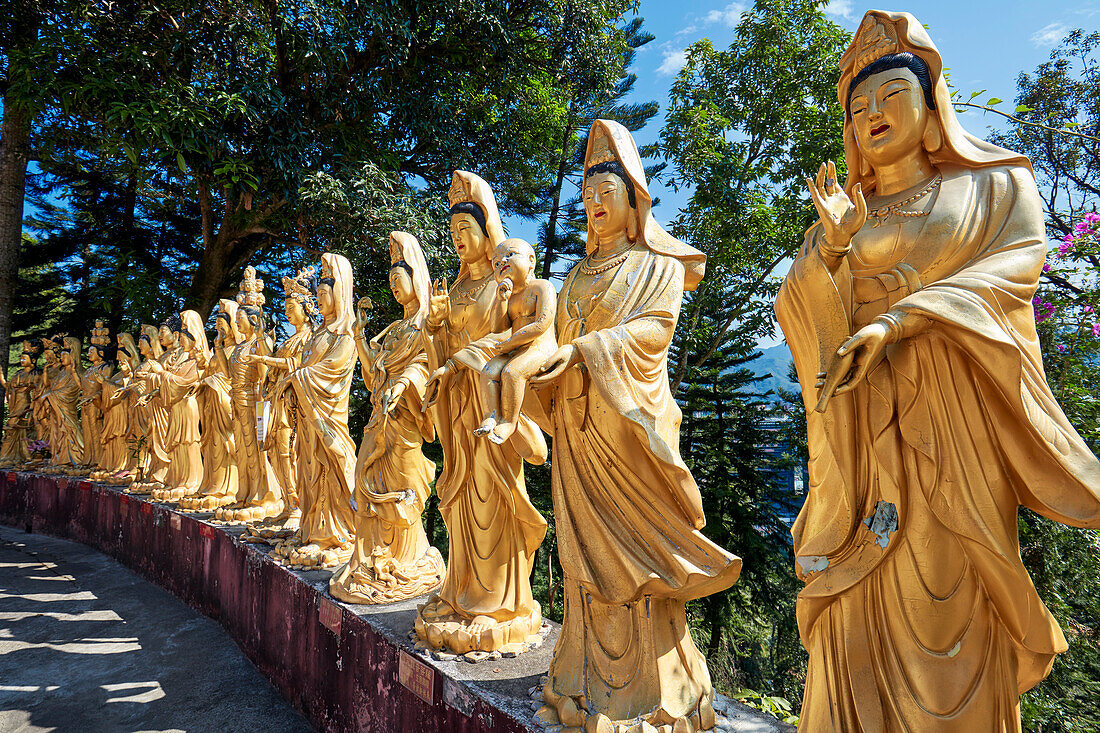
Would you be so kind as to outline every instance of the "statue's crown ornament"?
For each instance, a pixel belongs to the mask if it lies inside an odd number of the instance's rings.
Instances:
[[[24,340],[22,346],[22,352],[33,358],[37,357],[41,349],[31,340]]]
[[[264,282],[256,277],[256,271],[254,267],[249,266],[244,270],[244,275],[239,286],[239,292],[236,298],[237,302],[242,306],[247,306],[259,308],[263,306],[266,301],[265,297],[263,293],[264,287]]]
[[[617,160],[616,156],[606,135],[605,136],[600,128],[595,133],[596,137],[592,145],[591,152],[585,163],[587,168],[606,162]]]
[[[460,175],[456,172],[452,179],[451,185],[448,191],[449,204],[453,206],[459,203],[470,202],[474,200],[465,182]]]
[[[854,68],[857,72],[880,58],[898,52],[898,42],[895,27],[891,24],[887,26],[871,16],[867,16],[864,20],[856,34],[855,44],[858,49]]]
[[[109,329],[104,326],[102,319],[96,319],[96,327],[91,330],[90,344],[96,346],[106,346],[110,344]]]
[[[314,315],[318,313],[314,293],[313,283],[316,279],[316,272],[314,266],[309,266],[300,270],[294,278],[282,277],[282,283],[287,297],[298,301],[308,315]]]

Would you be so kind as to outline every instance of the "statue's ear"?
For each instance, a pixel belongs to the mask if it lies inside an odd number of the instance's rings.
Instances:
[[[943,137],[937,117],[933,114],[930,114],[922,140],[925,151],[930,154],[936,153],[943,146]]]
[[[637,211],[632,209],[632,214],[628,217],[627,226],[627,237],[630,242],[636,242],[638,237],[638,220]]]

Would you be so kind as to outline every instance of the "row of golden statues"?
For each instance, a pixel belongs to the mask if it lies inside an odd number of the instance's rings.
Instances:
[[[552,489],[565,601],[564,620],[537,717],[568,731],[684,733],[714,726],[711,680],[687,627],[685,603],[732,586],[742,561],[706,539],[701,494],[678,451],[679,410],[669,389],[666,358],[684,296],[704,275],[705,254],[670,236],[655,220],[641,159],[626,128],[601,119],[589,131],[583,186],[588,251],[560,289],[534,277],[535,253],[524,241],[505,237],[490,185],[474,174],[456,170],[450,190],[451,235],[461,266],[453,283],[432,280],[416,238],[393,232],[389,283],[403,315],[372,338],[364,333],[368,300],[353,304],[351,264],[335,253],[283,282],[285,316],[296,332],[276,346],[265,328],[263,284],[249,267],[236,299],[219,302],[213,345],[195,311],[117,338],[117,373],[105,360],[108,333],[97,323],[82,371],[76,338],[48,339],[41,374],[30,343],[6,389],[9,413],[0,459],[23,464],[30,433],[48,441],[53,461],[229,522],[249,522],[248,537],[273,543],[275,556],[292,565],[336,567],[329,590],[345,602],[382,603],[432,593],[418,611],[414,630],[424,645],[460,653],[523,649],[543,621],[529,584],[533,559],[548,526],[524,490],[523,463],[544,463],[553,437]],[[810,488],[793,533],[801,592],[797,617],[810,660],[800,726],[807,731],[1020,731],[1018,695],[1042,679],[1067,643],[1020,562],[1016,523],[1019,504],[1069,525],[1100,527],[1100,464],[1069,424],[1046,385],[1031,306],[1046,250],[1042,210],[1028,159],[966,134],[955,117],[939,54],[922,26],[910,14],[870,11],[843,57],[838,96],[845,111],[846,183],[826,163],[808,185],[818,214],[776,300],[776,314],[791,347],[808,414]],[[357,451],[347,428],[348,397],[356,361],[371,397],[371,415]],[[447,568],[424,532],[420,518],[433,481],[449,539]],[[445,460],[438,478],[421,445],[438,438]]]

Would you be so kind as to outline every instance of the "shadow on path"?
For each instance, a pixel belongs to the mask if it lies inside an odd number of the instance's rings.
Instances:
[[[312,731],[308,723],[251,664],[221,627],[104,555],[79,544],[0,526],[0,733],[40,731],[120,732],[153,731]]]

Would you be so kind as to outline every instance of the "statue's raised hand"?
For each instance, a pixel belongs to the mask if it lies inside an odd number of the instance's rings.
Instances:
[[[851,199],[837,181],[835,164],[831,161],[821,165],[815,180],[807,177],[806,182],[823,228],[825,242],[819,251],[827,266],[832,270],[836,268],[851,249],[851,240],[867,220],[867,206],[862,191],[862,184],[857,184],[853,192],[855,201]]]
[[[427,321],[428,325],[433,328],[437,328],[450,316],[450,303],[447,279],[443,278],[432,283],[430,291]]]

